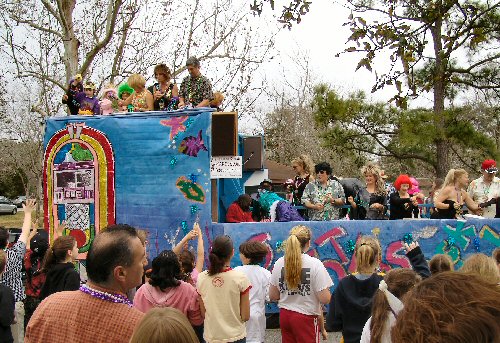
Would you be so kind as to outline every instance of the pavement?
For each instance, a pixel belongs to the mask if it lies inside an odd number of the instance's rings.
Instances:
[[[280,343],[281,341],[281,334],[280,329],[266,329],[265,339],[265,343]],[[327,342],[331,343],[335,342],[336,343],[340,342],[341,337],[341,333],[333,332],[329,332],[328,334],[328,338],[327,340],[323,340],[320,342]],[[307,343],[309,342],[305,342],[303,343]]]

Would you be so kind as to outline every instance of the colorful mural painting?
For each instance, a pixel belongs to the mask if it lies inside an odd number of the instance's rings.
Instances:
[[[84,117],[76,116],[48,118],[46,122],[44,174],[45,194],[45,228],[52,234],[62,220],[67,222],[68,229],[66,233],[76,236],[83,259],[94,236],[108,225],[115,223],[126,223],[149,232],[149,256],[154,257],[162,250],[171,248],[198,220],[203,228],[211,225],[211,206],[209,170],[210,128],[210,109],[171,112]]]
[[[274,263],[284,252],[283,242],[287,239],[289,230],[297,224],[305,224],[313,229],[313,242],[308,254],[319,258],[328,270],[336,286],[340,279],[356,269],[356,262],[353,256],[356,240],[362,235],[373,235],[378,237],[382,246],[382,260],[381,269],[386,271],[393,268],[404,267],[411,267],[405,255],[403,246],[405,242],[418,241],[426,258],[430,259],[435,254],[449,254],[455,263],[455,267],[459,268],[468,255],[479,252],[491,255],[494,248],[500,246],[500,219],[470,219],[466,221],[448,220],[409,220],[387,221],[350,221],[266,223],[214,224],[214,233],[222,233],[233,237],[235,249],[243,242],[247,240],[257,240],[267,244],[269,251],[263,266],[271,271]],[[237,253],[230,264],[234,267],[242,264]],[[274,305],[269,305],[268,311],[277,311]]]

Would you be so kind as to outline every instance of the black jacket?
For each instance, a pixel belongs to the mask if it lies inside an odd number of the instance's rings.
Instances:
[[[67,262],[69,263],[58,263],[48,270],[45,283],[41,289],[40,298],[42,300],[54,293],[62,291],[71,291],[78,290],[80,286],[80,278],[78,273],[74,268],[74,264]]]
[[[15,303],[15,299],[12,290],[8,287],[0,283],[0,342],[4,343],[8,343],[13,342],[13,338],[11,330],[11,325],[14,319]]]
[[[345,343],[359,343],[364,325],[371,315],[372,300],[373,296],[378,288],[383,276],[378,274],[372,274],[368,279],[362,280],[353,275],[348,275],[340,281],[331,300],[328,313],[326,319],[326,327],[327,331],[342,331]]]

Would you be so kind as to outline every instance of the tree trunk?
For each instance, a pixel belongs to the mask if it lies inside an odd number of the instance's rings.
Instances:
[[[76,2],[75,0],[58,0],[59,13],[60,17],[59,19],[62,27],[63,36],[64,52],[63,61],[65,66],[66,78],[67,82],[74,77],[78,70],[78,54],[79,42],[75,34],[73,27],[74,27],[72,14],[75,8]]]
[[[434,101],[433,109],[434,115],[434,122],[439,133],[438,138],[435,142],[436,148],[436,169],[437,177],[441,178],[445,177],[450,167],[449,150],[449,142],[444,133],[445,127],[444,107],[445,105],[445,91],[446,83],[445,76],[446,60],[443,55],[444,54],[442,44],[442,17],[437,14],[437,18],[431,29],[434,44],[435,62],[434,81],[433,79]]]

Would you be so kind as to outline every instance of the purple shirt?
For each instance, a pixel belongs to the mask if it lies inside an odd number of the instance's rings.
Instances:
[[[79,109],[78,114],[81,115],[100,115],[100,109],[99,100],[95,97],[90,98],[86,96],[84,92],[80,92],[76,94],[75,99],[79,104]]]

